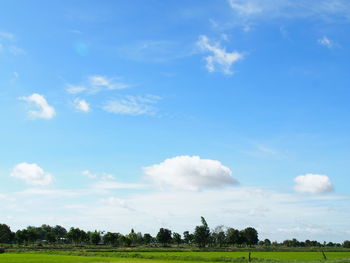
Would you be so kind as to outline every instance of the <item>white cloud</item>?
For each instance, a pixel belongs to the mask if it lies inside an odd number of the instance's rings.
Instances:
[[[141,189],[145,188],[145,185],[136,183],[125,183],[109,180],[104,180],[97,182],[91,186],[95,187],[93,188],[109,190],[116,189]]]
[[[251,18],[267,19],[282,18],[295,18],[316,17],[321,19],[325,19],[333,16],[336,18],[341,18],[350,19],[350,7],[347,0],[304,0],[300,1],[290,0],[228,0],[228,4],[237,15],[244,18],[244,20]]]
[[[9,52],[13,54],[14,55],[21,55],[26,53],[23,49],[16,46],[15,46],[11,45],[13,46],[8,47]]]
[[[80,85],[66,84],[66,91],[71,94],[77,94],[82,92],[86,92],[90,94],[94,94],[104,90],[115,90],[129,88],[130,86],[131,85],[118,81],[118,78],[109,78],[105,76],[99,75],[92,75],[94,76],[89,76],[86,81],[82,84]]]
[[[232,176],[231,170],[227,167],[223,165],[217,160],[203,159],[197,156],[178,156],[173,158],[167,159],[161,163],[143,168],[145,176],[160,186],[169,186],[177,189],[196,190],[206,187],[217,187],[229,185],[233,185],[238,183]]]
[[[77,109],[75,110],[81,111],[86,113],[90,111],[90,105],[83,99],[76,98],[73,102],[74,106]]]
[[[262,12],[262,10],[259,6],[259,5],[255,3],[257,1],[246,1],[228,0],[230,7],[239,13],[241,15],[250,15]]]
[[[41,186],[45,186],[51,184],[53,180],[53,176],[50,174],[44,171],[41,167],[34,163],[33,164],[25,163],[20,163],[13,168],[11,175],[12,176],[19,179],[24,180],[27,184]]]
[[[135,209],[131,208],[126,202],[125,200],[119,198],[113,197],[107,197],[109,198],[105,198],[101,199],[101,202],[109,206],[115,207],[119,207],[124,208],[131,211],[135,211]]]
[[[324,46],[328,48],[333,48],[334,46],[334,42],[327,37],[325,35],[323,38],[319,39],[318,38],[318,42],[319,44]]]
[[[84,170],[83,172],[82,170],[82,174],[87,177],[91,179],[94,179],[98,177],[96,176],[98,175],[94,174],[88,170]]]
[[[217,70],[221,70],[225,74],[229,75],[234,73],[231,70],[232,65],[243,58],[243,54],[238,52],[226,52],[225,48],[221,48],[219,43],[210,41],[208,37],[202,34],[197,42],[197,46],[204,52],[210,52],[213,54],[205,57],[206,63],[206,67],[209,72],[213,72]]]
[[[127,84],[115,81],[113,78],[108,78],[104,76],[98,75],[94,75],[96,76],[90,76],[89,78],[89,82],[92,87],[103,87],[109,89],[107,90],[124,89],[129,87],[129,85]]]
[[[104,180],[114,180],[115,178],[113,175],[109,174],[104,174],[101,178]]]
[[[71,94],[76,94],[82,92],[86,90],[86,87],[82,86],[76,85],[67,84],[66,87],[67,85],[66,91]]]
[[[34,103],[37,108],[37,110],[32,110],[28,112],[29,116],[34,119],[38,118],[51,119],[55,116],[55,109],[47,103],[47,102],[44,96],[39,94],[35,93],[31,95],[26,97],[22,97],[19,99],[32,103]]]
[[[305,193],[318,194],[325,193],[333,191],[333,186],[329,177],[325,175],[313,174],[307,174],[305,175],[301,175],[296,177],[294,180],[296,184],[294,188],[296,192]]]
[[[155,104],[161,97],[150,95],[146,96],[125,96],[124,98],[120,99],[113,100],[107,101],[103,107],[104,110],[111,113],[129,115],[155,115],[156,109],[150,104]]]
[[[15,36],[14,34],[7,32],[0,32],[0,38],[6,39],[9,40],[14,40]]]
[[[14,55],[18,55],[25,54],[25,51],[21,48],[14,44],[15,42],[15,35],[11,33],[7,32],[0,32],[0,52],[4,51],[10,53]]]

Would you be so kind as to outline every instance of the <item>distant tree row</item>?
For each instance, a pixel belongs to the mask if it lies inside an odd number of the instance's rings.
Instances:
[[[126,235],[110,232],[90,231],[86,231],[73,227],[67,230],[63,227],[58,225],[53,227],[48,225],[43,225],[39,227],[30,226],[24,229],[12,232],[9,226],[5,224],[0,224],[0,243],[17,244],[62,244],[85,245],[97,245],[102,244],[106,245],[123,247],[149,245],[165,246],[174,245],[181,246],[179,245],[197,246],[201,248],[206,247],[241,246],[252,246],[256,245],[265,246],[306,247],[329,246],[342,246],[350,249],[350,241],[346,241],[342,244],[332,243],[322,244],[316,241],[312,241],[308,240],[301,242],[295,239],[282,241],[282,243],[272,242],[268,239],[259,241],[257,230],[251,227],[241,230],[219,226],[211,231],[205,219],[201,216],[201,225],[196,226],[193,232],[185,231],[182,235],[165,228],[160,228],[156,236],[154,237],[148,233],[143,234],[140,232],[137,233],[132,229],[130,233]]]

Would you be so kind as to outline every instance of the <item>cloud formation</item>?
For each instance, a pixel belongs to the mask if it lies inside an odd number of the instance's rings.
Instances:
[[[82,84],[77,85],[73,84],[66,84],[66,91],[71,94],[76,94],[80,93],[85,92],[89,94],[95,94],[101,91],[106,90],[116,90],[128,88],[130,87],[130,85],[122,82],[118,81],[118,78],[109,78],[105,76],[101,75],[93,75],[88,77],[86,81]]]
[[[301,0],[303,1],[288,0],[228,0],[228,4],[236,14],[246,19],[249,18],[271,19],[276,18],[292,18],[315,17],[323,19],[331,16],[348,19],[350,18],[350,7],[347,0]]]
[[[38,186],[45,186],[51,184],[53,180],[53,176],[50,174],[44,171],[41,167],[34,163],[30,164],[31,163],[24,163],[26,162],[18,164],[14,167],[12,171],[11,176],[22,180],[24,181],[28,184]]]
[[[333,48],[334,46],[334,42],[331,40],[326,36],[322,37],[324,38],[318,39],[318,42],[319,44],[328,48]]]
[[[31,110],[28,112],[29,116],[33,119],[41,118],[46,119],[52,119],[55,115],[55,109],[47,103],[47,102],[44,96],[36,93],[26,97],[21,97],[20,99],[28,102],[34,104],[37,109],[35,110]]]
[[[208,187],[218,187],[238,184],[237,180],[233,178],[231,170],[216,160],[202,159],[198,156],[177,156],[177,157],[166,159],[162,163],[142,168],[145,176],[161,187],[170,187],[178,189],[191,190],[197,190]]]
[[[107,190],[118,189],[141,189],[145,188],[145,185],[137,183],[124,183],[111,180],[105,180],[107,179],[99,181],[92,185],[94,188]]]
[[[93,179],[97,178],[97,175],[93,173],[88,170],[84,170],[83,172],[82,170],[82,174],[87,177],[91,179]]]
[[[296,184],[295,185],[294,190],[301,193],[319,194],[326,193],[330,192],[334,190],[333,186],[329,177],[325,175],[313,174],[304,174],[306,175],[301,175],[296,177],[294,180]]]
[[[124,97],[120,99],[111,100],[107,101],[103,107],[105,111],[116,114],[131,115],[154,115],[157,109],[151,105],[157,103],[160,99],[160,97],[152,95],[140,96],[129,96]]]
[[[84,112],[86,113],[90,111],[90,107],[89,103],[88,103],[83,99],[76,98],[73,102],[75,109],[79,111]]]
[[[209,72],[213,72],[218,70],[223,72],[225,74],[229,75],[233,74],[231,69],[234,63],[235,63],[243,58],[243,54],[238,52],[226,52],[225,48],[221,48],[219,43],[210,41],[208,37],[202,34],[197,42],[197,46],[204,52],[210,52],[213,54],[205,57],[206,63],[206,67]]]

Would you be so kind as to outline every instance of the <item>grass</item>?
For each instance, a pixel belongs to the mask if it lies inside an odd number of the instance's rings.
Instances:
[[[137,254],[145,256],[166,257],[191,257],[214,258],[212,259],[239,257],[247,257],[249,252],[138,252]],[[321,252],[252,252],[251,255],[254,258],[268,259],[285,260],[302,260],[307,261],[318,260],[322,260],[323,256]],[[325,252],[328,259],[350,258],[350,252]]]
[[[0,254],[0,263],[72,263],[83,263],[87,262],[92,263],[104,262],[134,263],[148,262],[149,263],[179,263],[191,261],[193,263],[210,263],[225,262],[244,263],[248,261],[248,252],[124,252],[117,252],[109,249],[110,252],[92,251],[80,249],[81,250],[58,251],[52,250],[34,251],[30,252],[26,251],[22,253],[8,253]],[[324,260],[321,252],[251,252],[252,262],[276,263],[281,262],[285,263],[289,262],[302,263],[302,262],[309,263],[319,262],[336,263],[350,263],[350,252],[326,252],[327,261]]]
[[[0,263],[115,263],[113,262],[120,263],[169,263],[169,260],[155,259],[133,258],[125,258],[103,257],[78,256],[66,255],[39,254],[24,253],[22,254],[14,254],[11,253],[7,254],[0,254]],[[182,263],[188,261],[172,260],[171,263]],[[246,260],[237,260],[236,263],[241,263],[246,262]],[[203,261],[191,261],[194,263],[200,263]]]

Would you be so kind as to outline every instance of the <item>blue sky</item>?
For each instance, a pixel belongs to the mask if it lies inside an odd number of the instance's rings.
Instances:
[[[2,125],[0,131],[0,196],[1,222],[9,224],[15,229],[44,223],[128,233],[132,227],[137,231],[156,233],[161,226],[180,232],[192,230],[203,215],[211,227],[222,225],[238,228],[252,226],[258,229],[261,237],[276,240],[291,238],[342,241],[350,238],[349,226],[350,119],[349,110],[350,4],[345,0],[308,0],[292,1],[286,0],[158,1],[49,1],[3,1],[0,16],[0,108]]]

